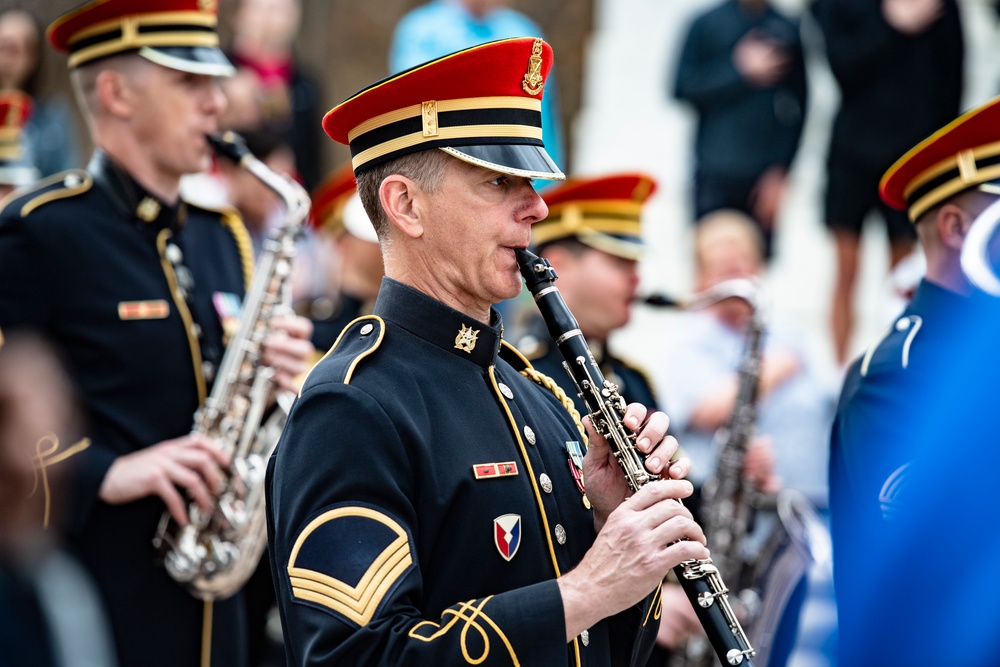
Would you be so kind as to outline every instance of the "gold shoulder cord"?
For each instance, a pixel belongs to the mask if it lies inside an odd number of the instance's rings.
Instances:
[[[575,407],[575,403],[553,379],[531,367],[520,370],[520,374],[549,390],[561,403],[569,413],[577,427],[582,437],[585,447],[588,443],[586,429],[582,423],[580,414]]]

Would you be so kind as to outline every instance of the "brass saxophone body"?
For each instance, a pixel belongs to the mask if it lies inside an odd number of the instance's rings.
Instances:
[[[271,412],[267,413],[274,385],[274,370],[262,363],[263,341],[270,332],[269,322],[273,316],[290,312],[290,280],[296,242],[309,211],[310,199],[302,187],[278,174],[254,157],[238,135],[208,136],[215,152],[240,164],[281,197],[286,208],[286,221],[266,238],[248,291],[244,299],[239,325],[224,354],[210,395],[195,415],[192,431],[210,437],[231,456],[232,463],[226,472],[226,482],[212,512],[206,513],[193,502],[188,504],[188,525],[181,528],[168,512],[164,513],[153,541],[162,554],[165,567],[172,578],[184,585],[195,597],[210,600],[226,598],[236,593],[251,576],[266,546],[264,480],[267,463],[284,426],[292,398],[280,393]]]

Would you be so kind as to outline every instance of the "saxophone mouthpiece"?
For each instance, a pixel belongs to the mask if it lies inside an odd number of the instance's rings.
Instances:
[[[669,308],[675,308],[682,309],[686,307],[687,303],[664,293],[654,293],[644,296],[640,295],[635,298],[635,301],[652,307]]]
[[[216,153],[223,157],[227,158],[240,165],[245,159],[253,157],[246,144],[244,138],[237,133],[232,131],[227,131],[223,133],[206,134],[206,139]]]

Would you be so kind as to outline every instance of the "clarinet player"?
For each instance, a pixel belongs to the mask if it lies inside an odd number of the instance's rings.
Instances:
[[[121,666],[246,665],[246,640],[241,595],[210,604],[194,598],[160,566],[151,540],[165,507],[182,523],[187,523],[187,496],[208,511],[230,461],[204,436],[190,435],[194,412],[212,387],[213,374],[225,347],[229,303],[239,303],[253,269],[246,231],[236,212],[211,211],[185,202],[179,195],[180,176],[209,168],[211,151],[204,134],[214,132],[225,101],[216,79],[234,71],[218,47],[214,3],[180,0],[137,3],[127,0],[100,0],[85,4],[58,18],[47,30],[52,47],[67,53],[71,80],[96,149],[89,166],[49,177],[8,202],[0,218],[0,325],[4,330],[35,329],[52,342],[66,363],[84,407],[89,447],[55,452],[55,460],[72,454],[75,475],[69,488],[70,539],[97,583],[109,613],[118,659]],[[266,342],[265,362],[276,368],[279,387],[290,391],[312,351],[309,322],[290,316],[271,323],[276,331]]]
[[[648,470],[666,477],[632,495],[604,440],[579,424],[566,408],[572,403],[503,339],[503,321],[491,305],[520,293],[521,280],[514,250],[529,245],[531,225],[546,216],[546,207],[529,180],[563,178],[543,147],[540,107],[553,52],[541,39],[517,38],[462,50],[372,85],[335,107],[323,121],[328,135],[351,148],[358,189],[380,241],[386,272],[373,313],[350,324],[331,353],[310,372],[269,468],[268,499],[269,545],[290,665],[609,665],[644,659],[658,622],[658,607],[641,616],[637,604],[655,591],[666,572],[684,560],[708,556],[700,529],[677,499],[691,493],[685,459],[668,465],[677,448],[664,414],[629,405],[625,424],[637,430]]]

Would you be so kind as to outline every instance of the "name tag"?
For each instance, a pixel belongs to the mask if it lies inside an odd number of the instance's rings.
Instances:
[[[168,303],[164,300],[152,300],[150,301],[126,301],[118,303],[118,315],[121,320],[136,320],[163,319],[168,317],[170,311]]]

